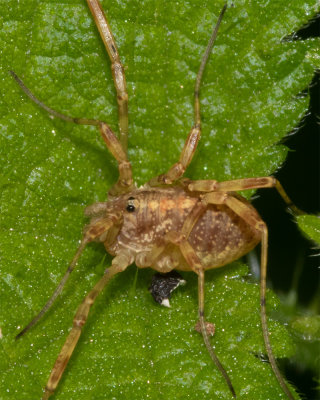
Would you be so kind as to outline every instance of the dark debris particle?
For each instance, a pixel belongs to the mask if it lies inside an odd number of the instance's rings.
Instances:
[[[186,282],[179,273],[175,271],[172,271],[166,274],[157,273],[153,275],[150,287],[148,289],[157,303],[167,307],[171,307],[170,306],[169,300],[173,291],[180,285],[184,285]]]

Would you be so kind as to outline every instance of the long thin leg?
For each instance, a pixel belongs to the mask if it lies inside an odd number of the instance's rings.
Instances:
[[[120,136],[120,142],[126,154],[127,154],[128,128],[128,96],[125,75],[123,66],[121,63],[117,47],[112,33],[109,24],[103,11],[100,2],[97,0],[87,0],[87,2],[108,54],[111,61],[111,67],[113,79],[117,94],[119,122]]]
[[[227,7],[227,4],[225,4],[219,15],[218,20],[214,28],[201,62],[196,80],[194,92],[194,124],[189,134],[182,151],[178,162],[171,167],[167,173],[158,176],[149,181],[150,186],[155,186],[163,184],[171,184],[181,177],[192,160],[193,157],[200,139],[201,131],[200,104],[199,97],[200,93],[200,89],[203,73],[213,47],[222,19]]]
[[[237,397],[231,381],[225,369],[214,352],[213,348],[210,343],[206,326],[206,322],[204,316],[204,294],[205,290],[204,283],[204,271],[200,269],[198,276],[198,292],[199,300],[198,298],[199,306],[199,317],[201,330],[204,341],[207,349],[209,353],[215,364],[218,368],[225,380],[234,398]]]
[[[277,179],[272,176],[268,177],[247,178],[220,182],[213,180],[207,180],[189,181],[187,186],[190,191],[213,192],[229,192],[247,190],[251,189],[266,188],[275,188],[292,211],[297,214],[303,214],[304,212],[298,209],[293,203],[289,197],[286,193],[281,184]]]
[[[103,276],[94,287],[87,295],[77,310],[76,314],[73,321],[73,326],[57,358],[48,380],[42,400],[47,400],[54,392],[59,382],[71,356],[82,332],[82,328],[86,322],[90,309],[97,297],[114,275],[125,270],[129,264],[128,259],[126,263],[124,258],[118,260],[116,256],[113,260],[112,266],[107,270]]]
[[[227,373],[225,369],[218,358],[210,343],[208,332],[206,328],[206,323],[204,315],[204,269],[199,258],[194,250],[188,241],[185,234],[172,231],[166,235],[166,239],[177,245],[180,249],[184,257],[190,266],[193,271],[198,274],[198,296],[199,312],[199,316],[201,331],[207,350],[211,358],[225,380],[234,398],[236,398],[236,394],[230,378]],[[186,225],[186,230],[189,228],[189,224]],[[197,209],[200,211],[200,208]]]
[[[112,154],[116,159],[118,163],[119,174],[119,178],[117,182],[109,191],[109,195],[117,195],[123,193],[132,191],[133,185],[132,170],[130,162],[128,160],[127,155],[122,146],[108,125],[104,123],[99,124],[99,129],[103,139],[105,142],[107,147]]]
[[[71,273],[74,269],[80,256],[86,245],[87,241],[83,239],[65,274],[59,283],[56,289],[47,302],[36,316],[16,335],[15,339],[17,340],[30,330],[43,316],[47,312],[61,292],[67,281]]]
[[[28,89],[20,78],[11,70],[10,73],[24,92],[32,101],[52,115],[66,121],[82,125],[88,125],[97,126],[108,149],[116,159],[118,163],[119,173],[119,178],[117,183],[110,189],[109,193],[112,195],[117,195],[131,190],[133,186],[132,171],[130,162],[128,161],[127,154],[122,145],[108,125],[104,122],[98,120],[83,118],[76,118],[68,116],[58,112],[47,106],[42,102]]]
[[[294,399],[289,389],[282,376],[275,359],[270,342],[268,328],[266,312],[266,287],[267,265],[268,230],[265,224],[247,205],[236,198],[225,193],[208,193],[203,196],[203,201],[209,204],[225,204],[231,209],[247,223],[254,228],[261,232],[262,237],[261,240],[261,266],[260,289],[261,320],[261,322],[265,346],[272,369],[280,385],[287,396],[290,400],[294,400]]]
[[[109,218],[101,219],[94,224],[89,227],[86,232],[65,274],[52,295],[44,306],[40,311],[31,321],[15,338],[16,339],[20,338],[32,328],[42,317],[49,309],[52,305],[58,296],[62,291],[71,273],[77,265],[78,260],[84,249],[86,245],[96,239],[111,228],[115,224],[120,220],[116,217],[111,217]]]

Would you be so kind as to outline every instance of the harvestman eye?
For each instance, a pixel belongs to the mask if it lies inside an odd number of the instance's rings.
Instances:
[[[167,273],[174,269],[195,272],[198,277],[198,318],[197,328],[201,333],[208,352],[234,398],[236,398],[236,391],[227,371],[220,361],[211,345],[208,332],[213,332],[215,325],[205,320],[204,279],[206,270],[223,266],[247,253],[261,241],[261,277],[260,286],[261,322],[265,346],[271,367],[283,391],[290,400],[294,398],[279,370],[270,344],[265,304],[266,296],[267,253],[268,233],[267,227],[257,212],[247,200],[233,192],[261,188],[275,188],[283,199],[296,214],[302,213],[292,203],[279,182],[273,177],[256,177],[220,182],[213,180],[192,181],[182,177],[196,150],[201,131],[200,103],[199,98],[202,76],[217,35],[227,4],[222,8],[201,61],[195,84],[194,95],[194,121],[178,160],[168,171],[154,178],[137,190],[133,180],[131,166],[127,154],[128,122],[128,96],[124,71],[112,32],[98,0],[86,0],[90,9],[110,59],[113,79],[117,94],[119,121],[119,136],[115,135],[107,123],[97,120],[69,117],[50,108],[36,98],[12,70],[12,75],[26,95],[51,115],[76,124],[96,126],[110,152],[118,162],[119,178],[116,184],[109,190],[110,200],[90,206],[91,220],[85,232],[80,245],[59,285],[40,312],[16,337],[21,337],[45,314],[60,293],[86,245],[93,241],[102,241],[107,251],[114,255],[111,265],[89,293],[78,308],[73,321],[73,325],[53,367],[43,395],[43,400],[48,399],[55,391],[81,334],[91,307],[97,297],[113,276],[123,271],[133,263],[142,268],[150,267],[162,274]],[[152,282],[150,289],[153,297],[162,304],[168,305],[171,292],[181,283],[181,279],[161,276]],[[139,206],[142,218],[122,218],[125,212],[135,212],[135,198],[141,199]],[[219,240],[225,244],[226,251],[219,250]],[[122,206],[127,203],[125,211]],[[219,237],[215,236],[218,229]]]
[[[126,208],[127,211],[130,212],[130,213],[135,211],[135,207],[133,203],[131,202],[136,199],[132,198],[134,197],[131,197],[127,200],[129,200],[128,204]]]

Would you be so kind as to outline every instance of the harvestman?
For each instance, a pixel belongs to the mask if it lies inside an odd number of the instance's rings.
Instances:
[[[22,89],[32,100],[51,114],[66,121],[84,125],[93,125],[98,128],[108,149],[118,162],[119,174],[118,182],[109,190],[109,201],[96,203],[86,208],[85,215],[91,218],[78,249],[58,287],[38,315],[18,334],[17,338],[26,333],[46,312],[60,293],[86,245],[93,241],[102,242],[109,253],[114,256],[111,267],[106,270],[103,276],[85,298],[76,313],[71,330],[55,363],[45,389],[43,400],[49,398],[54,392],[77,343],[91,307],[98,295],[114,275],[125,270],[133,262],[140,268],[150,267],[162,273],[167,273],[174,269],[195,272],[198,276],[198,303],[200,328],[207,349],[212,359],[224,378],[234,398],[236,393],[229,377],[210,344],[204,316],[204,274],[205,270],[225,265],[247,253],[261,241],[261,277],[260,288],[261,320],[265,346],[271,366],[279,383],[289,399],[294,399],[278,368],[270,345],[265,307],[268,233],[267,227],[251,204],[245,199],[234,192],[248,189],[267,188],[274,187],[294,212],[301,213],[292,203],[279,182],[273,177],[248,178],[222,182],[211,180],[201,180],[193,181],[182,177],[194,154],[200,137],[201,127],[199,94],[203,72],[214,44],[218,30],[227,6],[223,7],[202,59],[196,80],[194,94],[194,122],[178,160],[167,172],[152,179],[142,187],[137,188],[132,177],[131,165],[127,157],[128,115],[128,97],[124,71],[111,30],[98,0],[87,0],[90,9],[111,61],[111,69],[117,96],[120,134],[118,139],[111,129],[105,122],[90,119],[69,117],[49,108],[34,96],[15,73],[10,72]]]

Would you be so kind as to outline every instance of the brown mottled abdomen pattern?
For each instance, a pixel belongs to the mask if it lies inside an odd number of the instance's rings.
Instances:
[[[211,205],[204,215],[199,219],[189,237],[189,242],[196,251],[206,269],[218,267],[226,264],[238,258],[252,250],[261,239],[260,232],[252,228],[241,218],[226,206],[222,205]]]

